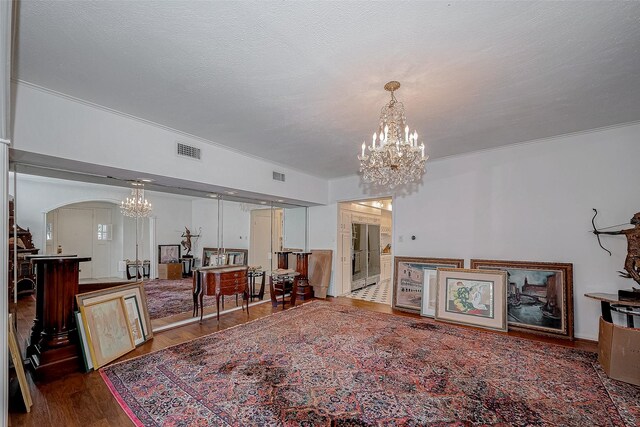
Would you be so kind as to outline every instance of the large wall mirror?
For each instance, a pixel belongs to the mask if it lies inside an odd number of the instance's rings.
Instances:
[[[285,250],[300,251],[308,251],[307,226],[307,207],[288,207],[283,210],[283,247]]]
[[[130,182],[112,180],[98,183],[94,178],[50,176],[49,172],[37,173],[37,169],[24,167],[29,173],[21,171],[21,165],[12,164],[9,187],[14,209],[12,218],[19,228],[18,238],[11,241],[12,260],[18,267],[10,272],[16,279],[10,278],[11,291],[10,302],[36,310],[33,300],[34,278],[23,256],[34,253],[54,255],[59,253],[90,257],[91,261],[80,265],[80,292],[91,291],[140,280],[144,284],[152,327],[156,331],[199,320],[193,316],[193,270],[206,266],[245,265],[267,277],[276,266],[276,252],[283,250],[307,251],[307,208],[266,200],[237,198],[227,194],[201,192],[139,183],[152,209],[150,216],[127,216],[122,213],[121,204],[135,189]],[[261,293],[262,276],[257,276],[252,304],[269,303],[268,280]],[[216,315],[215,298],[204,298],[204,317]],[[235,297],[225,297],[224,310],[238,309]]]

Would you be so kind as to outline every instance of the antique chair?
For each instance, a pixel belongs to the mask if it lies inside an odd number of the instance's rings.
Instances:
[[[269,278],[270,294],[272,305],[275,309],[280,303],[284,309],[287,302],[292,306],[295,306],[297,290],[297,277],[299,273],[292,270],[282,270],[278,269],[273,271]],[[282,297],[280,301],[278,301],[278,297]],[[285,295],[289,295],[288,299]]]

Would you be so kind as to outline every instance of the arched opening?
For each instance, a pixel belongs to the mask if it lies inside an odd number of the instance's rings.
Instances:
[[[121,261],[131,257],[129,253],[135,246],[135,221],[128,221],[119,212],[119,204],[109,200],[90,200],[61,205],[45,212],[44,239],[43,253],[48,254],[72,254],[84,257],[90,257],[92,261],[81,264],[80,281],[86,283],[93,281],[123,281],[124,268]],[[142,228],[142,235],[146,234]]]

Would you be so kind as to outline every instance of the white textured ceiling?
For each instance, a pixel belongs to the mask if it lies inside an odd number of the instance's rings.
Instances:
[[[583,130],[640,120],[640,2],[573,2],[553,3],[509,2],[443,2],[295,2],[93,1],[22,1],[19,8],[19,40],[13,77],[202,137],[213,142],[329,178],[356,173],[359,144],[374,131],[380,110],[388,98],[382,87],[388,80],[399,80],[403,85],[396,97],[405,103],[409,125],[420,133],[432,158],[440,157]]]

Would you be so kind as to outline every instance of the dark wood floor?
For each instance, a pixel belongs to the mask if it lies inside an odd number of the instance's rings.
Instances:
[[[114,426],[129,426],[133,425],[111,394],[98,372],[94,372],[86,374],[74,374],[53,382],[35,385],[27,372],[34,404],[30,413],[25,413],[18,394],[14,392],[10,403],[9,426],[62,426],[69,427],[76,426],[91,427]],[[238,311],[221,316],[219,324],[215,319],[206,320],[203,324],[193,324],[155,334],[154,339],[119,360],[123,360],[154,351],[272,314],[275,309],[268,303],[252,307],[249,315],[242,311]],[[22,298],[18,306],[18,336],[23,352],[26,338],[33,319],[34,300],[30,298]],[[345,298],[327,298],[332,303],[350,305],[369,310],[413,317],[419,316],[393,310],[387,305]],[[597,351],[596,342],[578,340],[573,342],[556,339],[540,337],[514,332],[507,334],[592,351]]]

